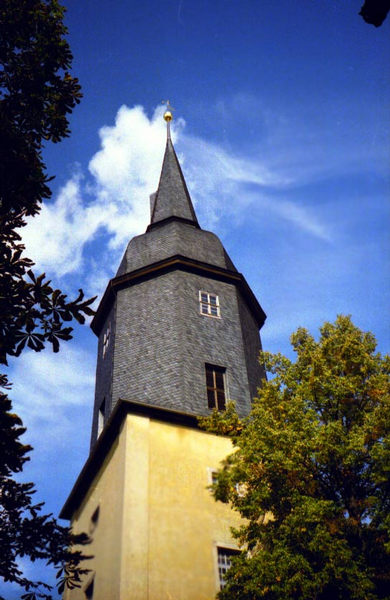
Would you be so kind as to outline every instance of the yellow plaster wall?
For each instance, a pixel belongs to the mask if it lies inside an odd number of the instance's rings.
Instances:
[[[84,552],[94,557],[84,563],[92,572],[86,576],[80,589],[66,590],[64,594],[64,600],[85,600],[86,597],[84,591],[90,580],[94,576],[94,600],[109,600],[120,597],[120,562],[123,526],[123,507],[125,476],[125,460],[126,456],[125,437],[122,432],[112,446],[99,472],[93,481],[85,498],[72,520],[72,527],[76,533],[84,532],[90,535],[93,542],[84,548]],[[91,521],[91,517],[99,505],[99,517],[95,526]]]
[[[100,504],[100,517],[89,549],[95,556],[90,566],[96,572],[93,600],[213,600],[218,589],[217,545],[231,547],[235,545],[230,533],[230,527],[239,524],[239,517],[226,505],[215,502],[207,487],[210,483],[210,470],[218,468],[220,461],[232,450],[230,440],[195,429],[159,421],[136,415],[127,415],[118,440],[94,481],[74,523],[76,529],[88,531],[90,519],[96,506]],[[66,600],[79,600],[86,597],[78,592],[67,593]]]
[[[165,599],[182,600],[208,600],[214,598],[218,588],[217,557],[216,545],[229,546],[234,545],[230,532],[230,527],[239,523],[238,518],[227,505],[216,502],[207,488],[211,481],[210,471],[219,467],[221,461],[232,449],[230,440],[194,429],[178,427],[151,421],[150,428],[150,484],[149,507],[150,517],[149,558],[151,566],[149,570],[149,600]]]

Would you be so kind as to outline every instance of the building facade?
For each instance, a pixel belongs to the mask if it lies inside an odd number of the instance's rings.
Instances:
[[[158,189],[150,198],[151,220],[146,232],[130,241],[116,275],[109,283],[92,324],[98,343],[95,400],[90,455],[60,515],[71,520],[75,532],[86,531],[93,540],[88,550],[95,557],[87,564],[91,571],[80,589],[65,591],[65,598],[71,600],[86,598],[121,600],[211,600],[223,583],[223,575],[236,548],[229,528],[239,524],[238,517],[225,505],[215,502],[208,488],[221,461],[231,450],[231,440],[202,431],[198,425],[198,417],[209,414],[212,409],[224,410],[227,402],[233,399],[240,415],[249,414],[251,402],[264,375],[257,357],[261,348],[259,332],[266,316],[242,274],[238,273],[217,236],[200,228],[170,137],[168,120],[168,137]]]

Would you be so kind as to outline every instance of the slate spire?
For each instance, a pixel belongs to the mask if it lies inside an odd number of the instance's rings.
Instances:
[[[167,140],[158,189],[153,199],[151,209],[151,222],[148,228],[149,229],[165,220],[178,220],[193,224],[195,227],[200,228],[192,203],[182,171],[174,149],[170,134],[170,121],[172,118],[171,112],[167,111],[164,116],[167,123]]]
[[[94,413],[91,443],[93,448],[103,424],[107,420],[120,400],[198,416],[208,414],[206,365],[215,366],[213,377],[220,380],[225,369],[231,397],[235,399],[239,414],[248,414],[254,396],[264,376],[263,369],[257,358],[260,349],[259,328],[264,324],[265,314],[243,276],[239,273],[216,235],[199,227],[187,188],[170,138],[168,129],[168,136],[158,191],[151,198],[152,219],[147,231],[130,240],[116,275],[109,283],[91,325],[99,340]]]

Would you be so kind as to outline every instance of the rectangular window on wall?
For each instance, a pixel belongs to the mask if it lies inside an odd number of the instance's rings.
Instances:
[[[205,364],[207,396],[208,402],[208,408],[212,409],[216,408],[220,411],[225,410],[226,406],[226,368],[209,364]]]
[[[104,427],[105,421],[105,419],[106,403],[104,398],[102,402],[100,405],[98,413],[98,426],[97,437],[99,437]]]
[[[226,573],[231,566],[231,561],[232,557],[237,555],[239,552],[238,550],[227,548],[221,547],[217,547],[218,557],[218,571],[220,588],[223,589],[226,584],[225,577]]]
[[[218,482],[218,474],[216,469],[209,469],[209,484],[212,485],[216,485]]]
[[[203,291],[199,291],[200,312],[202,315],[219,318],[220,314],[219,297],[215,294]]]
[[[109,346],[110,342],[111,332],[111,328],[109,323],[103,335],[102,355],[103,357],[104,358]]]

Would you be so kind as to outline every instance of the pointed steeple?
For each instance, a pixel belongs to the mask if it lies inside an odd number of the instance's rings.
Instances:
[[[167,140],[161,174],[158,189],[151,203],[151,222],[147,230],[149,230],[162,221],[171,220],[177,220],[184,221],[200,228],[186,184],[179,162],[176,155],[170,135],[170,121],[173,117],[168,110],[164,115],[167,125]]]

